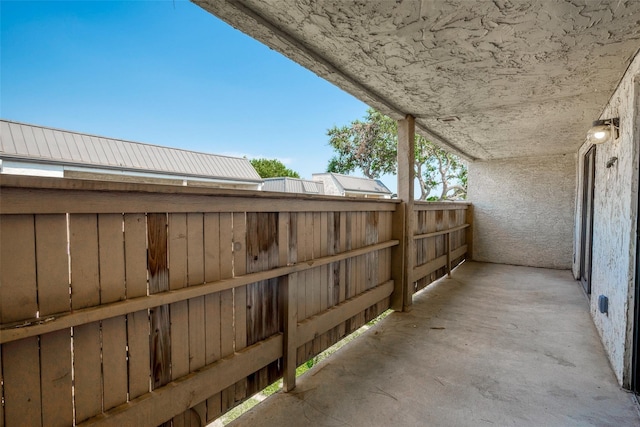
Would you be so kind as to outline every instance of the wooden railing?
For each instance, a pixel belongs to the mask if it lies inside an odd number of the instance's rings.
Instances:
[[[450,273],[452,269],[465,259],[469,250],[471,216],[470,204],[466,202],[415,202],[414,209],[414,221],[415,229],[413,234],[414,250],[413,274],[410,280],[413,285],[413,293],[417,292],[436,280]]]
[[[0,361],[3,403],[0,407],[0,425],[157,425],[173,420],[173,425],[201,425],[214,419],[282,376],[286,391],[295,387],[295,368],[389,308],[392,301],[403,301],[402,277],[392,277],[403,236],[396,233],[403,218],[399,202],[117,183],[42,178],[1,176],[0,183]],[[441,273],[442,236],[448,236],[451,267],[463,256],[463,207],[452,209],[419,207],[415,209],[418,221],[414,282],[423,283]]]

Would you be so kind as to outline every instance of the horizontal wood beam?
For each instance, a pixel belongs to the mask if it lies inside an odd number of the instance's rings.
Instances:
[[[286,275],[293,273],[305,271],[332,263],[367,254],[395,246],[400,243],[396,240],[391,240],[386,242],[371,245],[330,256],[323,257],[269,270],[203,284],[180,289],[112,303],[47,317],[43,319],[36,319],[16,325],[2,325],[0,332],[0,344],[24,338],[110,318],[142,310],[186,300]]]
[[[470,224],[464,224],[459,226],[444,230],[428,233],[413,236],[413,239],[420,239],[433,237],[450,233],[464,229],[470,226],[468,225]]]
[[[449,210],[466,210],[472,204],[469,202],[431,202],[422,202],[416,201],[414,207],[414,211],[426,211]]]
[[[119,427],[124,426],[150,426],[159,425],[221,391],[276,360],[282,356],[283,338],[280,333],[253,345],[180,378],[96,417],[79,424],[81,426]]]
[[[7,187],[1,186],[3,202],[0,206],[0,214],[44,214],[67,213],[124,213],[165,212],[176,213],[199,212],[303,212],[380,211],[395,211],[397,202],[393,200],[381,200],[329,197],[325,199],[321,196],[316,196],[312,199],[302,199],[293,195],[289,197],[265,197],[263,192],[247,192],[244,196],[233,195],[223,196],[211,190],[210,194],[194,194],[182,192],[182,187],[174,187],[174,193],[160,193],[86,190],[68,190]]]
[[[412,283],[426,276],[447,265],[447,255],[445,254],[429,262],[416,267],[413,270],[412,279]],[[459,248],[451,252],[451,259],[454,260],[465,254],[467,251],[467,245],[464,245]]]
[[[338,305],[298,323],[298,326],[296,334],[297,346],[300,346],[312,340],[318,336],[380,301],[392,294],[394,286],[394,281],[390,280],[343,302]]]

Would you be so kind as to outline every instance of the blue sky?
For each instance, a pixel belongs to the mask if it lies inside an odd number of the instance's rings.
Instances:
[[[365,115],[366,105],[302,67],[231,27],[192,3],[183,0],[167,1],[9,1],[1,0],[0,114],[2,118],[122,139],[226,155],[277,158],[306,178],[325,170],[332,152],[325,131],[335,125],[344,125]],[[392,178],[382,180],[395,191],[395,182]]]

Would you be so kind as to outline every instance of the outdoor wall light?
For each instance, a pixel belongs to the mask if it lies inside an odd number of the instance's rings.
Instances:
[[[618,139],[619,123],[619,118],[612,118],[608,119],[594,121],[591,128],[588,133],[588,138],[592,143],[597,144],[605,142],[613,135],[613,139]]]

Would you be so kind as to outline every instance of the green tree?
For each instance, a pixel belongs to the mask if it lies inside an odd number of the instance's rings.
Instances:
[[[259,158],[257,159],[251,159],[250,162],[260,176],[262,178],[285,177],[300,178],[298,173],[286,167],[281,161],[274,159]]]
[[[327,171],[347,174],[359,168],[366,177],[371,179],[378,178],[381,174],[395,173],[396,169],[397,134],[397,125],[394,120],[370,108],[363,122],[355,119],[349,126],[335,127],[328,130],[327,134],[330,138],[329,143],[336,152],[335,156],[330,159]]]
[[[367,177],[373,179],[378,178],[383,174],[395,174],[397,169],[397,122],[390,118],[370,108],[363,120],[354,120],[349,126],[335,127],[328,130],[329,144],[337,153],[329,160],[327,171],[346,174],[359,170]],[[419,200],[448,200],[464,198],[466,194],[466,167],[459,157],[443,150],[420,135],[415,136],[415,171],[420,191]],[[440,194],[436,196],[430,194],[437,189],[441,189]]]

